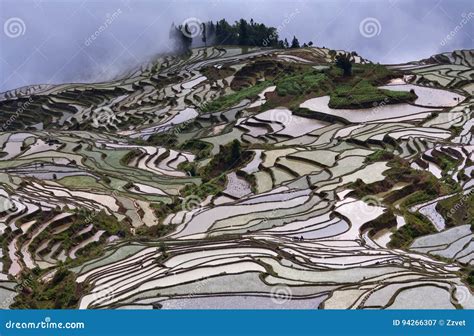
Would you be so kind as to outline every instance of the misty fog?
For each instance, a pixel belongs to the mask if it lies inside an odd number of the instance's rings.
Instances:
[[[172,23],[180,24],[190,17],[203,21],[225,19],[230,22],[243,18],[279,28],[280,38],[292,38],[295,34],[302,43],[312,41],[317,46],[354,51],[371,61],[383,63],[399,63],[428,57],[433,54],[456,49],[469,49],[474,47],[474,2],[470,0],[377,0],[364,1],[330,0],[283,1],[279,0],[242,0],[170,1],[150,0],[82,1],[0,0],[0,17],[3,29],[0,33],[0,92],[25,85],[54,83],[104,81],[118,76],[128,69],[136,67],[160,53],[172,52],[169,40],[169,30]],[[361,32],[361,23],[368,19],[375,23],[366,34]]]

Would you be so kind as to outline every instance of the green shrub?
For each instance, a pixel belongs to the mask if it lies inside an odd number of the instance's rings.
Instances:
[[[256,97],[266,88],[272,85],[272,81],[263,81],[255,85],[243,88],[236,92],[222,96],[200,107],[201,111],[206,112],[212,112],[221,111],[232,107],[236,105],[246,98],[251,99]]]
[[[134,149],[132,150],[127,152],[121,159],[121,164],[125,166],[129,164],[132,160],[134,158],[143,154],[139,149]]]
[[[48,282],[44,283],[40,281],[38,276],[32,272],[23,275],[23,288],[15,298],[12,308],[25,309],[70,309],[77,308],[79,300],[83,291],[81,285],[76,282],[74,273],[62,267],[59,267],[52,279]]]
[[[334,108],[368,108],[388,104],[392,104],[413,101],[416,97],[415,93],[400,91],[395,91],[380,89],[373,85],[367,79],[362,79],[354,85],[350,83],[337,86],[330,96],[329,107]]]
[[[413,241],[415,239],[422,236],[437,232],[436,228],[435,228],[431,222],[420,214],[416,213],[413,214],[408,212],[404,216],[407,223],[399,229],[391,236],[391,240],[388,244],[388,248],[408,248]]]
[[[189,140],[188,140],[182,144],[179,148],[180,150],[189,151],[196,155],[196,159],[198,160],[209,156],[211,152],[213,145],[207,142],[199,140],[193,139]]]
[[[240,141],[234,140],[230,143],[225,145],[221,145],[220,148],[219,153],[215,155],[207,165],[199,170],[199,174],[203,179],[208,180],[217,176],[240,165],[249,157],[251,153],[246,152],[244,155]]]
[[[325,74],[315,70],[310,72],[305,72],[292,75],[287,75],[280,79],[276,80],[276,91],[278,95],[283,96],[291,95],[294,96],[303,95],[317,90],[321,88],[325,83],[327,86],[327,78]]]
[[[472,192],[465,195],[461,194],[456,195],[452,197],[439,201],[436,207],[437,211],[446,219],[446,225],[449,227],[466,224],[470,224],[474,229],[474,193]]]
[[[157,146],[161,146],[171,148],[177,146],[178,140],[177,135],[171,132],[167,132],[165,133],[159,133],[151,135],[146,141],[145,144],[148,145]]]
[[[393,153],[386,150],[377,150],[377,151],[373,153],[366,157],[365,161],[366,163],[370,163],[380,161],[389,161],[393,159],[395,157]]]

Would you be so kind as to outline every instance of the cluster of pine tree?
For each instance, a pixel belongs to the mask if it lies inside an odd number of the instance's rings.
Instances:
[[[252,18],[249,23],[245,19],[241,19],[233,24],[228,23],[224,18],[215,23],[212,21],[204,22],[200,22],[198,27],[187,24],[177,26],[173,23],[170,30],[170,38],[173,42],[174,46],[177,51],[182,53],[186,52],[193,46],[210,46],[229,45],[250,46],[280,48],[282,49],[289,48],[301,48],[299,40],[294,35],[291,45],[286,38],[280,41],[277,28],[269,27],[261,23],[257,23]],[[313,42],[303,43],[302,47],[312,46]]]

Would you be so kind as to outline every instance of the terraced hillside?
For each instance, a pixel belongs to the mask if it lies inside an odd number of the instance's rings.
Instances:
[[[188,56],[164,56],[119,80],[105,83],[26,87],[0,94],[0,214],[1,246],[0,301],[4,308],[269,308],[312,309],[474,308],[472,293],[474,279],[473,128],[474,51],[457,51],[417,62],[386,66],[374,64],[354,53],[318,48],[286,49],[282,50],[227,47],[194,48]],[[344,76],[334,61],[345,54],[352,63],[352,76]]]

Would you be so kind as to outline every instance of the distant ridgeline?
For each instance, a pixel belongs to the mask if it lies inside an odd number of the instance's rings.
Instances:
[[[170,30],[170,37],[176,50],[180,52],[187,52],[193,46],[202,46],[235,45],[247,46],[268,47],[285,49],[286,48],[301,48],[299,40],[294,36],[290,45],[287,39],[279,40],[278,29],[274,27],[268,27],[262,23],[258,23],[251,19],[249,23],[245,19],[241,19],[233,24],[228,23],[224,18],[214,23],[213,21],[201,22],[197,20],[190,19],[185,21],[182,25],[177,26],[173,23]],[[311,41],[302,45],[303,47],[312,46],[313,44]]]

